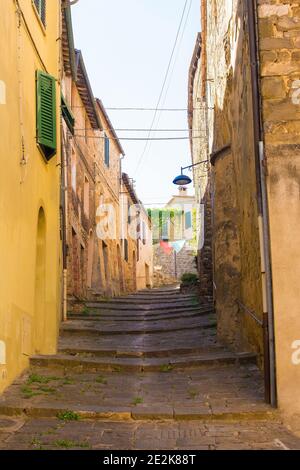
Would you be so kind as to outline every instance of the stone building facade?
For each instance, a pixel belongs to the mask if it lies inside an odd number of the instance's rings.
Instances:
[[[66,192],[65,196],[66,220],[65,229],[66,241],[67,296],[70,301],[88,298],[94,282],[93,276],[94,272],[93,262],[97,251],[97,245],[95,241],[95,192],[96,174],[95,159],[100,147],[99,141],[91,137],[100,135],[102,127],[96,109],[94,95],[93,97],[86,73],[82,55],[80,51],[74,51],[76,64],[75,79],[71,76],[66,74],[63,83],[63,94],[65,102],[72,114],[73,125],[64,119],[63,126],[63,152],[65,164],[65,184]]]
[[[138,207],[139,201],[135,192],[133,182],[126,173],[122,173],[122,181],[120,198],[121,212],[121,228],[122,252],[124,271],[124,284],[126,292],[135,292],[137,289],[137,271],[138,249],[138,232],[139,228]]]
[[[300,2],[269,0],[250,1],[202,0],[202,20],[201,53],[194,57],[194,70],[190,86],[190,123],[191,137],[195,136],[201,120],[205,128],[200,129],[205,137],[197,144],[192,139],[193,157],[199,161],[210,159],[210,167],[206,186],[199,174],[195,173],[195,184],[199,191],[207,191],[212,206],[212,244],[215,300],[218,317],[219,337],[231,347],[238,350],[252,350],[258,352],[265,373],[266,399],[279,406],[290,418],[300,417],[300,401],[297,396],[300,384],[299,344],[300,319],[298,310],[299,300],[300,249],[297,242],[300,222],[299,177],[300,95]]]
[[[62,85],[62,111],[63,116],[62,131],[62,207],[64,258],[64,309],[65,319],[68,308],[82,308],[84,300],[117,296],[152,284],[152,250],[148,251],[149,242],[143,244],[142,254],[143,270],[143,279],[138,283],[138,250],[137,241],[128,237],[127,227],[122,221],[129,220],[128,205],[124,206],[125,192],[132,204],[138,204],[138,199],[127,175],[123,176],[121,166],[125,153],[117,136],[109,117],[101,100],[94,97],[81,52],[74,49],[71,14],[69,7],[63,10],[62,51],[64,70]],[[151,225],[147,224],[147,232],[151,241]],[[135,222],[135,214],[131,224]]]
[[[121,163],[125,153],[115,132],[109,117],[101,100],[97,99],[97,110],[100,122],[103,130],[101,134],[100,146],[95,163],[96,171],[96,186],[95,190],[97,237],[99,260],[98,268],[95,272],[94,293],[106,296],[115,296],[126,292],[126,285],[124,275],[124,271],[122,254],[120,197],[121,187]]]

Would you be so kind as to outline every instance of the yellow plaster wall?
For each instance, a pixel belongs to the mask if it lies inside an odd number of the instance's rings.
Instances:
[[[6,354],[0,365],[0,393],[28,364],[28,357],[36,352],[46,353],[55,353],[60,309],[60,249],[59,226],[59,153],[47,164],[36,145],[36,101],[35,74],[36,70],[43,70],[41,59],[49,73],[59,79],[59,33],[60,1],[47,1],[47,29],[43,29],[38,19],[31,0],[19,0],[19,4],[29,28],[32,41],[26,29],[22,18],[18,29],[19,18],[16,12],[17,3],[13,0],[0,0],[0,39],[1,47],[0,80],[5,83],[6,93],[5,104],[0,104],[0,160],[1,164],[0,181],[0,340],[6,347]],[[38,214],[42,206],[46,217],[45,239],[45,287],[43,312],[35,311],[36,255]],[[57,82],[57,114],[59,119],[59,104],[60,90]],[[21,165],[22,153],[22,136],[24,144],[24,161]],[[59,126],[58,124],[57,148],[60,149]],[[39,335],[39,342],[35,339]]]

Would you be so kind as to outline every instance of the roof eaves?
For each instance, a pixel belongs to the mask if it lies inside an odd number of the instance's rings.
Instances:
[[[75,82],[77,77],[76,72],[77,71],[76,64],[75,53],[74,38],[72,22],[71,10],[70,5],[66,5],[63,10],[64,17],[67,31],[68,44],[69,50],[69,57],[72,76],[72,77]]]
[[[77,70],[77,82],[78,80],[78,72],[80,68],[84,77],[86,91],[87,91],[93,112],[94,118],[96,123],[96,127],[101,130],[103,130],[103,128],[97,112],[96,105],[96,103],[90,83],[84,62],[82,54],[83,53],[79,50],[75,49],[76,56]]]

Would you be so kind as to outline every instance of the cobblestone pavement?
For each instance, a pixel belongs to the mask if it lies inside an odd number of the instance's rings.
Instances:
[[[0,400],[0,449],[127,449],[171,450],[180,449],[300,449],[300,441],[285,429],[278,414],[264,403],[262,378],[253,354],[233,354],[218,344],[216,336],[216,320],[211,306],[198,304],[192,296],[181,296],[177,289],[148,291],[116,300],[90,303],[82,314],[70,315],[69,321],[62,325],[58,352],[57,356],[32,358],[31,368],[10,387]]]

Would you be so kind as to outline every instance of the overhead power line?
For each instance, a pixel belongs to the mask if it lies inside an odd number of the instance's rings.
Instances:
[[[135,107],[105,107],[106,111],[125,111],[152,112],[157,110],[157,112],[186,112],[190,109],[186,108],[159,108]],[[208,109],[212,110],[215,108],[213,107],[203,106],[199,106],[201,107],[193,108],[193,111]],[[71,109],[81,109],[85,108],[85,106],[72,106]]]
[[[145,111],[154,112],[152,111],[163,112],[185,112],[189,110],[186,108],[152,108],[132,107],[117,107],[109,108],[109,107],[105,109],[109,111],[141,111],[141,112]]]
[[[135,128],[128,128],[114,129],[110,128],[112,129],[105,129],[105,132],[113,131],[124,132],[175,132],[190,132],[190,130],[188,129],[180,129],[176,128],[172,129],[162,129],[164,128],[159,129],[155,129]],[[89,128],[75,128],[75,131],[83,131],[90,132],[94,131],[93,129]],[[204,129],[192,129],[192,132],[206,132],[206,130]]]
[[[153,138],[149,137],[145,138],[133,137],[119,137],[117,138],[109,137],[109,140],[114,140],[135,141],[171,141],[182,140],[199,139],[204,137],[202,136],[194,136],[192,137],[171,137]],[[105,139],[105,137],[103,136],[91,136],[81,135],[75,134],[75,137],[81,138],[92,139]]]
[[[190,0],[189,8],[186,17],[181,36],[179,42],[176,55],[171,72],[169,82],[166,90],[164,96],[162,103],[162,107],[161,105],[162,110],[159,110],[159,114],[157,124],[158,127],[161,118],[162,116],[162,111],[164,108],[168,94],[171,85],[175,70],[176,65],[184,36],[190,15],[193,0]]]
[[[179,25],[176,35],[175,40],[171,54],[168,64],[163,83],[161,90],[155,110],[150,129],[154,129],[153,128],[158,111],[167,81],[171,67],[172,62],[175,52],[179,37],[181,29],[184,19],[188,3],[188,0],[186,0],[184,6]],[[139,168],[141,164],[147,149],[149,141],[146,141],[146,144],[140,157],[135,171],[135,175],[137,173]],[[149,132],[148,137],[150,137],[151,133],[152,132]]]

